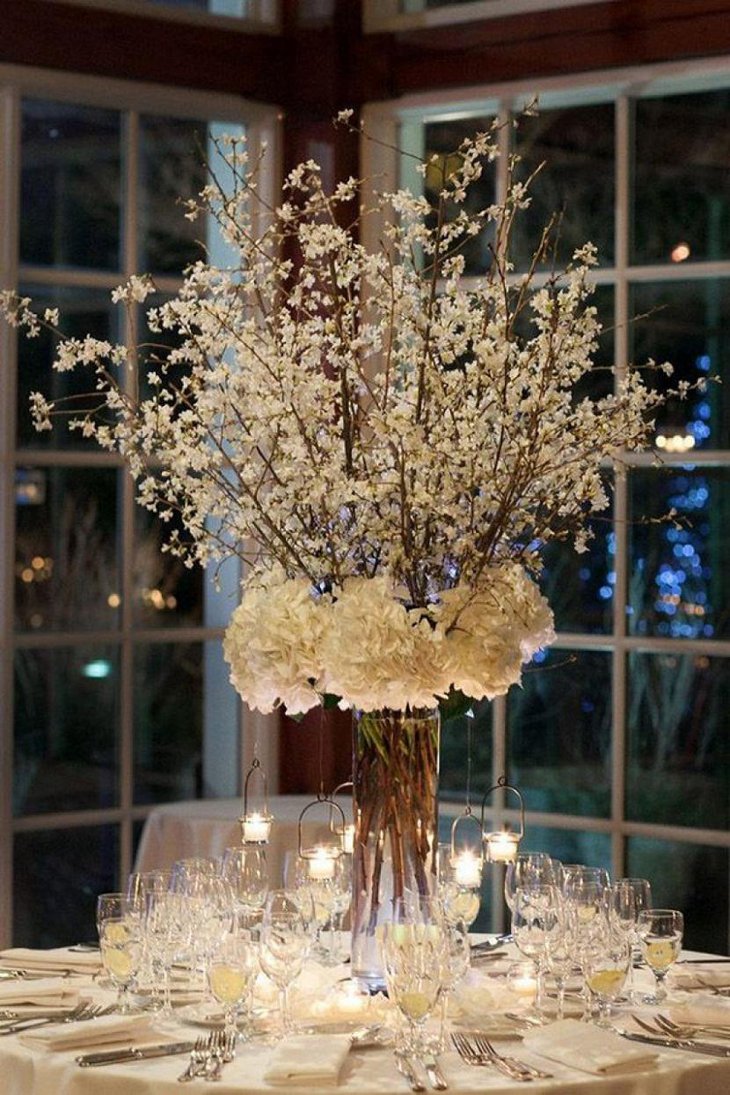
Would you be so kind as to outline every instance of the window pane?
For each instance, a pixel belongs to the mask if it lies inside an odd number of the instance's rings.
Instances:
[[[730,510],[730,469],[718,467],[677,466],[672,467],[632,470],[629,479],[629,627],[632,634],[664,636],[682,639],[730,636],[730,591],[727,564],[728,536],[728,517]],[[672,508],[676,513],[676,520],[667,520],[666,515]]]
[[[554,213],[563,213],[558,234],[560,266],[568,261],[575,249],[590,241],[597,246],[601,263],[610,264],[614,255],[614,107],[611,103],[547,110],[539,109],[534,117],[520,118],[516,134],[516,152],[523,158],[516,176],[523,182],[544,163],[530,189],[532,198],[530,206],[516,217],[513,239],[515,262],[518,268],[527,267],[540,242],[542,231]]]
[[[686,245],[689,260],[716,260],[730,258],[730,193],[727,182],[730,147],[727,119],[730,108],[730,91],[723,90],[637,101],[635,118],[634,183],[635,191],[633,262],[670,262],[678,245]]]
[[[611,674],[610,654],[600,651],[567,651],[553,648],[548,652],[542,652],[523,675],[522,688],[512,688],[508,695],[508,729],[510,752],[510,781],[518,785],[529,810],[608,816],[610,809]]]
[[[118,803],[117,733],[119,694],[119,665],[117,648],[108,646],[47,649],[20,649],[15,654],[14,813],[18,816],[59,811],[111,807]]]
[[[520,852],[531,853],[547,852],[551,856],[566,864],[581,864],[603,868],[611,872],[611,838],[607,834],[588,831],[566,830],[533,825],[527,821],[524,839],[520,846]]]
[[[728,766],[727,713],[730,703],[730,661],[697,654],[659,653],[632,653],[629,658],[627,817],[631,820],[725,830],[730,824],[730,770]]]
[[[71,104],[28,99],[23,101],[22,113],[20,258],[22,262],[61,267],[79,267],[116,270],[120,268],[120,155],[121,117],[118,112]]]
[[[189,568],[177,557],[167,552],[163,553],[161,547],[169,538],[172,528],[180,527],[178,522],[163,524],[155,515],[138,506],[135,514],[137,529],[134,560],[134,622],[136,626],[148,628],[201,625],[203,621],[203,570],[199,567]]]
[[[81,630],[116,627],[118,621],[120,593],[116,544],[117,534],[117,472],[112,468],[19,468],[16,479],[16,602],[15,606],[16,626],[19,630]]]
[[[119,835],[116,825],[79,828],[57,828],[50,831],[18,833],[14,842],[14,922],[13,945],[30,947],[51,947],[96,940],[95,911],[96,897],[99,893],[116,891],[118,887]]]
[[[92,370],[79,367],[71,372],[59,373],[51,368],[58,342],[48,331],[42,330],[36,339],[21,337],[18,341],[17,429],[18,447],[38,449],[99,449],[94,439],[84,439],[80,432],[68,430],[66,415],[56,421],[52,430],[37,432],[31,421],[29,398],[32,391],[39,391],[49,400],[54,401],[72,396],[94,394],[96,381]],[[58,287],[52,288],[26,284],[20,288],[20,293],[31,297],[34,309],[41,314],[46,307],[58,307],[60,314],[60,327],[65,337],[82,338],[88,334],[97,339],[118,341],[119,308],[111,303],[109,292],[84,288]],[[89,400],[84,400],[82,405],[89,406]]]
[[[688,948],[706,952],[724,954],[728,953],[728,873],[729,857],[727,848],[704,846],[634,837],[629,839],[627,850],[627,876],[648,878],[651,883],[654,908],[676,908],[683,911],[685,920],[685,944]]]
[[[630,314],[643,317],[632,324],[632,359],[640,366],[650,358],[659,363],[670,361],[674,367],[673,377],[653,373],[648,382],[662,390],[676,387],[679,380],[693,384],[707,376],[716,376],[725,382],[730,374],[730,279],[708,279],[667,284],[649,283],[632,287]],[[709,383],[705,392],[692,392],[686,401],[671,400],[657,415],[657,433],[670,440],[663,442],[668,447],[684,444],[693,448],[730,448],[730,396],[727,383]]]
[[[443,719],[441,729],[439,790],[442,797],[449,801],[464,802],[466,797],[468,759],[471,745],[471,781],[472,803],[480,799],[491,784],[492,760],[492,704],[485,701],[473,706],[474,718],[465,715]]]
[[[195,197],[206,183],[204,161],[207,155],[207,128],[205,122],[158,117],[143,117],[140,121],[140,199],[139,214],[141,268],[159,273],[181,274],[184,267],[203,256],[200,241],[204,222],[186,220],[180,200]]]
[[[201,797],[202,718],[203,696],[203,647],[201,643],[139,645],[135,652],[134,684],[135,740],[134,769],[134,802],[139,803],[163,802]]]
[[[429,165],[425,177],[425,194],[433,206],[437,205],[439,192],[443,186],[443,173],[449,174],[459,166],[457,150],[464,139],[472,137],[478,131],[488,131],[493,121],[492,117],[470,117],[429,123],[424,126],[425,158],[427,162],[435,155],[438,162]],[[447,220],[453,220],[463,210],[473,216],[495,201],[495,189],[496,169],[494,164],[486,164],[481,178],[469,187],[465,201],[457,206],[450,204],[445,209]],[[483,231],[468,241],[460,251],[465,257],[465,273],[472,276],[483,273],[491,263],[490,245],[493,241],[493,225],[487,222]]]

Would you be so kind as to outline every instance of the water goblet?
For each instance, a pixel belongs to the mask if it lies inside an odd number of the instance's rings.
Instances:
[[[505,873],[504,884],[504,892],[505,900],[510,910],[514,910],[515,896],[517,889],[523,890],[532,885],[561,885],[561,866],[559,861],[553,860],[547,853],[520,853],[513,862],[508,863]]]
[[[102,964],[111,982],[117,990],[116,1010],[124,1015],[134,1011],[129,1002],[129,988],[139,968],[141,953],[140,930],[140,918],[133,903],[122,893],[101,894],[97,899],[96,914]]]
[[[632,878],[621,878],[608,890],[608,906],[613,927],[624,933],[632,950],[632,958],[626,983],[626,994],[629,1000],[635,1000],[633,965],[634,948],[638,946],[637,925],[639,915],[642,911],[651,907],[652,900],[650,883],[646,879]]]
[[[443,991],[448,968],[446,936],[443,923],[398,918],[383,925],[380,943],[389,996],[408,1025],[400,1047],[406,1052],[418,1055],[425,1049],[424,1029],[426,1022],[434,1011]]]
[[[237,1010],[249,1000],[253,985],[258,969],[258,952],[250,932],[238,929],[219,938],[208,957],[207,970],[208,987],[215,1000],[222,1006],[224,1015],[224,1031],[232,1047],[238,1039]],[[244,1037],[251,1037],[248,1025]]]
[[[231,888],[236,908],[239,913],[244,914],[252,924],[261,914],[269,887],[267,865],[264,849],[250,845],[238,846],[226,848],[220,865],[220,875]]]
[[[631,950],[627,937],[622,933],[610,930],[595,938],[585,952],[585,974],[587,988],[598,1004],[599,1014],[597,1025],[603,1027],[611,1027],[611,1006],[623,990],[631,963]]]
[[[515,944],[522,954],[533,961],[535,968],[537,988],[534,1005],[536,1015],[542,1018],[543,1004],[544,976],[548,934],[554,930],[563,910],[562,901],[558,888],[553,885],[533,884],[525,888],[517,888],[514,897],[514,906],[512,914],[512,932]]]
[[[300,973],[311,944],[311,921],[303,908],[301,898],[297,899],[288,891],[277,890],[269,892],[265,903],[261,931],[260,965],[263,971],[275,984],[279,991],[280,1019],[280,1034],[287,1035],[293,1028],[289,1004],[289,993],[290,985]]]
[[[667,997],[665,979],[669,969],[677,959],[681,951],[684,926],[683,914],[677,910],[661,909],[640,911],[637,923],[637,933],[641,944],[642,956],[654,974],[655,982],[655,993],[643,999],[648,1003],[655,1004],[662,1003]]]

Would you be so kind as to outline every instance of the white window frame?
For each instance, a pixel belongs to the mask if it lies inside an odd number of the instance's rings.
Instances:
[[[13,840],[16,833],[102,824],[118,825],[120,836],[120,882],[132,869],[133,827],[155,807],[133,805],[132,655],[136,642],[219,642],[234,603],[238,573],[232,575],[226,597],[216,597],[207,581],[203,626],[152,630],[133,627],[128,597],[119,628],[96,632],[16,633],[14,625],[15,470],[18,463],[50,467],[66,466],[122,468],[124,462],[116,454],[96,451],[14,449],[16,396],[17,336],[6,324],[0,324],[0,543],[3,549],[0,561],[0,947],[10,944],[12,919]],[[14,651],[20,648],[59,647],[79,643],[102,643],[111,639],[119,648],[122,667],[119,724],[119,801],[116,807],[13,818]],[[137,133],[140,114],[148,114],[244,124],[254,160],[265,141],[271,170],[261,178],[262,197],[275,202],[281,178],[280,116],[276,108],[232,96],[33,69],[29,67],[0,65],[0,208],[4,222],[0,235],[0,288],[30,282],[55,287],[70,285],[110,289],[131,272],[137,245],[136,209],[126,206],[121,272],[67,271],[61,268],[26,266],[18,263],[18,247],[21,102],[24,96],[120,110],[127,118],[123,185],[126,193],[135,193]],[[278,767],[278,719],[246,711],[239,702],[236,711],[229,711],[232,726],[204,725],[204,760],[213,781],[220,778],[220,753],[227,751],[229,783],[233,766],[234,795],[241,793],[243,775],[251,762],[256,742],[261,761],[272,775],[271,784],[275,792]],[[133,482],[125,475],[120,500],[122,588],[130,589],[135,502]],[[177,278],[155,278],[160,288],[174,292],[181,282]],[[226,732],[225,744],[211,737]]]
[[[418,93],[398,100],[367,104],[362,115],[366,129],[378,138],[379,144],[361,139],[362,178],[378,180],[378,190],[399,185],[397,146],[417,151],[420,126],[430,120],[506,113],[517,110],[539,93],[539,102],[546,108],[593,102],[615,101],[616,175],[615,224],[616,243],[614,264],[597,270],[594,281],[615,286],[615,364],[628,361],[629,285],[644,282],[730,277],[730,260],[671,265],[630,265],[626,246],[628,235],[630,102],[635,98],[730,87],[727,57],[609,70],[528,82],[522,81],[441,92]],[[560,632],[556,646],[578,651],[605,650],[612,656],[611,806],[608,818],[545,812],[527,812],[527,825],[604,834],[610,838],[612,865],[617,878],[625,873],[625,844],[629,836],[730,848],[730,831],[628,821],[625,816],[625,779],[626,743],[623,732],[627,694],[626,663],[630,652],[696,654],[730,658],[730,640],[714,639],[694,640],[628,635],[624,608],[628,601],[627,521],[616,521],[616,576],[611,633],[604,635]],[[492,784],[507,770],[507,703],[504,696],[493,701],[493,733]],[[694,466],[730,466],[730,450],[694,450],[690,461]],[[503,821],[518,823],[517,812],[494,795],[488,813],[495,828]],[[497,173],[497,201],[505,197],[508,126],[503,126],[499,134],[503,145]],[[493,929],[502,931],[504,912],[498,873],[493,871]],[[381,227],[372,215],[363,224],[362,241],[367,249],[377,248]],[[620,517],[626,513],[628,500],[625,478],[616,477],[613,511]],[[628,454],[627,463],[635,467],[652,467],[653,453]],[[666,466],[687,464],[687,456],[662,454]],[[443,802],[442,815],[458,814],[460,806]],[[419,182],[409,179],[399,180],[414,189]]]

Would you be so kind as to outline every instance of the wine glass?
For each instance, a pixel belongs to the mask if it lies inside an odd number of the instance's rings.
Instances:
[[[438,886],[437,891],[444,916],[448,924],[456,926],[463,922],[469,928],[478,915],[481,905],[481,869],[476,876],[478,882],[466,884],[460,878],[453,861],[451,843],[438,846]]]
[[[440,998],[440,1027],[435,1049],[438,1053],[445,1052],[448,1048],[446,1033],[447,1012],[449,998],[458,984],[466,975],[469,969],[471,956],[471,946],[468,933],[468,924],[464,921],[454,921],[445,916],[444,968],[442,974],[442,990]]]
[[[291,893],[281,890],[274,890],[269,892],[266,898],[261,929],[260,961],[262,970],[276,985],[279,990],[280,1018],[281,1033],[286,1036],[293,1028],[289,1005],[289,987],[301,971],[311,944],[311,921],[302,905]]]
[[[515,896],[517,889],[525,889],[533,885],[546,885],[561,886],[561,866],[559,861],[553,860],[547,853],[526,853],[518,855],[513,862],[508,863],[505,873],[504,884],[504,892],[505,900],[510,910],[514,910]]]
[[[623,990],[631,963],[631,950],[629,942],[625,934],[611,929],[594,938],[585,952],[585,965],[586,985],[590,993],[598,1001],[599,1013],[597,1025],[603,1027],[611,1027],[611,1006]]]
[[[252,922],[260,916],[268,890],[268,874],[264,849],[249,845],[225,848],[220,870],[221,877],[228,883],[232,891],[236,909]]]
[[[515,944],[523,955],[535,964],[537,988],[534,1005],[538,1018],[543,1014],[543,987],[548,933],[557,930],[556,923],[562,915],[562,900],[558,889],[555,885],[532,884],[525,888],[518,888],[514,895],[514,906],[512,914],[512,932]]]
[[[191,927],[189,918],[186,913],[184,896],[168,890],[162,891],[154,890],[148,894],[145,916],[145,933],[153,970],[161,973],[163,985],[163,1003],[160,1013],[162,1020],[172,1020],[174,1016],[171,994],[171,973],[173,964],[188,952],[191,940]]]
[[[443,922],[418,915],[412,920],[405,909],[396,912],[394,920],[382,925],[381,950],[389,996],[407,1022],[407,1030],[402,1047],[405,1052],[419,1054],[425,1049],[424,1027],[435,1008],[443,991],[448,969],[446,930]]]
[[[141,936],[140,918],[133,902],[123,893],[100,894],[97,899],[96,914],[102,964],[110,980],[117,990],[116,1010],[123,1014],[128,1014],[134,1010],[129,1003],[129,988],[139,968],[141,952]]]
[[[222,1006],[224,1014],[224,1031],[228,1038],[228,1044],[234,1045],[239,1036],[237,1025],[237,1009],[249,998],[258,969],[258,959],[257,948],[249,931],[237,930],[219,937],[208,958],[207,969],[208,987],[215,1000]],[[245,1037],[251,1037],[248,1029]]]
[[[661,909],[640,911],[637,923],[637,934],[641,944],[642,956],[653,972],[655,979],[655,994],[644,998],[646,1003],[656,1004],[661,1003],[667,998],[667,990],[664,982],[669,969],[677,959],[681,951],[684,926],[683,914],[677,910]]]
[[[619,880],[608,890],[608,905],[614,928],[624,933],[632,950],[632,962],[629,967],[626,989],[629,1000],[633,1000],[635,996],[633,985],[633,948],[638,945],[637,924],[639,915],[642,911],[651,907],[652,900],[649,880],[636,878],[624,878]]]

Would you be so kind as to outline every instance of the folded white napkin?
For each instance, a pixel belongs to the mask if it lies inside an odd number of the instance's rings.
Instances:
[[[89,1047],[131,1043],[137,1039],[149,1036],[152,1032],[152,1021],[149,1015],[116,1015],[112,1014],[89,1020],[49,1025],[36,1030],[30,1030],[17,1036],[28,1047],[47,1050],[69,1050]]]
[[[18,1005],[67,1006],[72,1007],[78,1003],[79,995],[77,988],[71,988],[69,983],[61,981],[57,978],[39,978],[27,981],[19,980],[0,981],[0,1006],[7,1007]]]
[[[730,1030],[730,1001],[724,1002],[712,997],[700,997],[669,1007],[669,1017],[677,1023],[687,1025],[702,1025],[726,1027]]]
[[[93,951],[86,952],[78,951],[71,951],[66,948],[56,948],[43,950],[24,948],[11,948],[0,952],[0,966],[33,970],[63,972],[96,973],[101,969],[101,960],[99,952]]]
[[[341,1070],[350,1048],[350,1035],[308,1035],[291,1036],[285,1039],[273,1050],[263,1078],[267,1083],[285,1085],[322,1085],[333,1086],[338,1084]]]
[[[684,966],[680,965],[674,967],[670,973],[671,983],[674,988],[688,990],[710,987],[718,988],[725,987],[730,987],[730,964],[713,966],[709,961],[707,964],[693,964]]]
[[[642,1071],[653,1067],[658,1056],[656,1052],[633,1045],[622,1039],[618,1034],[572,1019],[565,1019],[525,1033],[523,1037],[525,1046],[542,1056],[575,1069],[598,1075],[618,1075]]]

